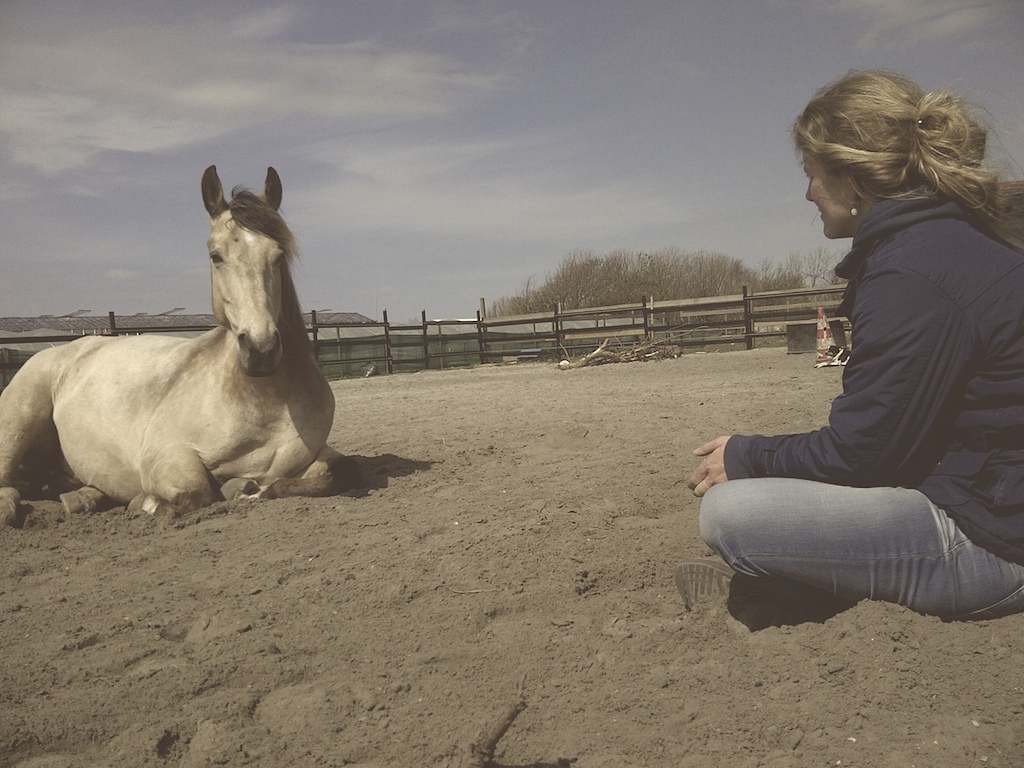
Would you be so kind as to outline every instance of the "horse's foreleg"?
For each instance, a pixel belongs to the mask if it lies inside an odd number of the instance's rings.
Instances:
[[[128,506],[129,515],[136,516],[143,514],[165,517],[175,517],[190,510],[193,506],[189,504],[177,506],[153,494],[144,493],[138,495],[131,500]],[[246,478],[232,478],[220,486],[220,498],[230,501],[246,498],[257,498],[261,489],[256,481]]]
[[[185,446],[175,446],[164,450],[144,463],[142,474],[143,493],[136,496],[129,505],[129,512],[176,516],[189,513],[199,508],[210,505],[222,499],[219,489],[215,488],[212,477],[194,450]]]
[[[25,468],[38,471],[42,465],[53,460],[57,445],[57,434],[53,419],[53,402],[50,381],[50,368],[43,363],[51,358],[40,355],[27,362],[0,395],[0,524],[15,526],[19,524],[18,512],[22,494],[15,488],[29,478],[24,476]]]
[[[341,454],[329,446],[325,446],[315,460],[301,476],[293,478],[281,478],[274,482],[261,493],[261,498],[282,498],[294,496],[321,497],[337,495],[365,485],[363,474],[357,462],[350,457]]]

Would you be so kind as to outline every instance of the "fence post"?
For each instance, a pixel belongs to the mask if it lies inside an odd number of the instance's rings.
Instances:
[[[429,370],[430,366],[430,359],[427,319],[425,308],[421,312],[421,316],[422,332],[421,330],[423,352],[424,370]]]
[[[438,333],[437,342],[439,350],[439,370],[444,370],[444,360],[445,356],[449,350],[447,348],[444,341],[442,324],[440,322],[436,324]]]
[[[649,297],[644,297],[642,306],[644,335],[645,340],[648,340],[651,336],[654,324],[653,319],[654,298],[653,295]]]
[[[752,301],[748,293],[748,286],[742,286],[745,343],[746,349],[750,350],[754,348],[754,337],[753,339],[754,326],[752,314]]]
[[[556,352],[561,360],[561,354],[563,350],[560,314],[561,302],[556,302],[553,307],[553,317],[552,324],[556,345]],[[568,356],[568,350],[565,350],[566,355]]]
[[[116,331],[115,314],[113,311],[109,311],[108,314],[109,328],[112,335],[116,335]]]
[[[485,316],[481,310],[477,310],[476,317],[478,350],[480,363],[485,365],[487,356],[487,350],[486,327]],[[481,307],[483,306],[481,299]]]
[[[391,374],[394,372],[391,347],[390,332],[387,310],[385,307],[382,312],[384,328],[385,365],[387,373]]]
[[[318,337],[318,327],[316,310],[311,310],[311,324],[312,342],[314,358],[319,363],[320,359]]]

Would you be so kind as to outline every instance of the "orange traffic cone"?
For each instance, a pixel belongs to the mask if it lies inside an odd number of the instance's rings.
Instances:
[[[819,306],[817,312],[817,356],[816,363],[829,362],[835,353],[830,351],[830,348],[834,347],[834,338],[826,315],[823,306]]]

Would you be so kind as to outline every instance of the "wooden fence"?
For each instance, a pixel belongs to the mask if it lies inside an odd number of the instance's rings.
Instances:
[[[465,366],[515,360],[575,358],[587,353],[607,338],[612,346],[629,347],[647,339],[675,344],[683,351],[728,345],[751,350],[759,341],[785,338],[787,323],[815,320],[818,305],[833,313],[840,300],[842,285],[819,288],[753,293],[744,290],[741,295],[665,301],[648,298],[640,303],[565,311],[556,306],[550,312],[508,317],[485,317],[482,309],[474,319],[428,320],[424,310],[419,322],[397,324],[389,322],[386,309],[380,322],[344,323],[322,323],[310,312],[308,329],[323,370],[329,378]],[[16,351],[18,346],[41,343],[67,343],[83,334],[57,334],[50,336],[0,336],[0,387],[4,386],[30,353]],[[108,326],[101,335],[121,335],[157,332],[196,333],[209,328],[185,326],[172,328],[118,327],[112,312]]]

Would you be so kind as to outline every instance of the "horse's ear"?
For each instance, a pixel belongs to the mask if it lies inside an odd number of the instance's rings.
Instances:
[[[268,167],[268,170],[263,193],[263,199],[273,210],[278,210],[282,200],[282,185],[279,175],[273,167]]]
[[[228,206],[224,198],[222,185],[218,176],[215,165],[211,165],[205,170],[202,180],[202,193],[205,206],[211,218],[215,218],[228,208]]]

